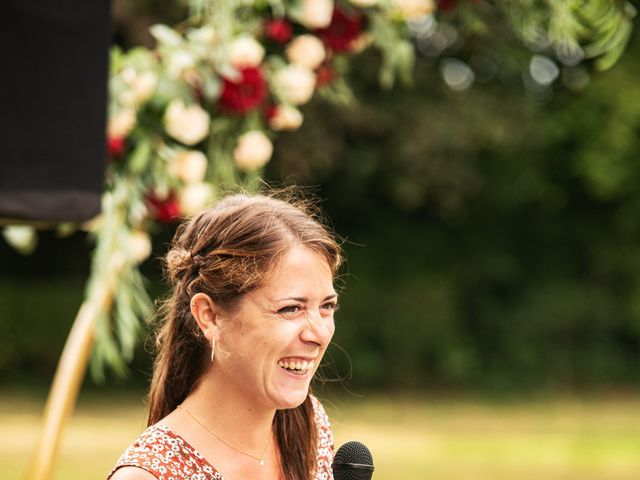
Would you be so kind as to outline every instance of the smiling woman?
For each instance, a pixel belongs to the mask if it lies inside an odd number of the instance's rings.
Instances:
[[[340,247],[328,229],[304,206],[261,195],[233,195],[179,227],[165,263],[174,290],[159,312],[160,324],[156,341],[158,349],[149,398],[149,428],[126,450],[109,476],[112,480],[145,479],[173,480],[197,478],[315,480],[332,478],[333,441],[328,419],[319,401],[310,394],[310,382],[334,333],[333,315],[338,306],[333,281],[342,260]]]

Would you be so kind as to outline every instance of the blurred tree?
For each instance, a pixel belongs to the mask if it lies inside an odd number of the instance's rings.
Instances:
[[[594,75],[577,93],[568,88],[542,92],[498,76],[463,93],[452,91],[434,77],[439,74],[430,61],[419,61],[415,90],[396,89],[383,97],[367,79],[356,74],[369,68],[366,64],[354,69],[359,104],[346,112],[318,103],[302,130],[280,139],[270,177],[323,185],[319,189],[338,231],[346,234],[350,269],[336,339],[353,357],[354,380],[360,384],[411,387],[430,385],[505,389],[640,385],[640,215],[640,168],[638,164],[640,122],[637,81],[639,41],[635,38],[625,58],[607,75]],[[336,350],[336,361],[345,372],[347,359]],[[562,75],[575,73],[570,67]]]

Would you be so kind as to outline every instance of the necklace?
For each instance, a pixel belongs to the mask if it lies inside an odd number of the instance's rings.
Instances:
[[[269,441],[264,449],[262,456],[258,457],[237,447],[221,438],[215,433],[209,429],[191,413],[191,412],[181,405],[179,405],[175,408],[182,410],[211,435],[224,444],[230,447],[240,453],[250,457],[256,460],[260,466],[263,466],[265,463],[264,459],[272,441],[271,437]]]

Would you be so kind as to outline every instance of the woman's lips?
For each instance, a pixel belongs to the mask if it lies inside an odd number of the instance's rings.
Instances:
[[[309,360],[299,358],[295,358],[285,358],[278,361],[278,365],[282,368],[288,372],[299,375],[304,375],[310,371],[313,371],[315,364],[315,359]]]

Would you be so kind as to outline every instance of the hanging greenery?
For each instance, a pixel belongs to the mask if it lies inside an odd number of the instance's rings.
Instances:
[[[119,372],[125,372],[141,329],[141,321],[151,312],[151,303],[138,267],[151,253],[150,232],[183,217],[188,217],[216,200],[224,191],[240,185],[249,190],[258,188],[263,167],[269,162],[278,133],[298,129],[304,120],[303,106],[315,96],[345,105],[353,98],[348,83],[349,59],[367,49],[377,49],[381,60],[378,75],[382,87],[391,87],[397,79],[409,82],[417,46],[437,57],[447,55],[447,48],[462,37],[478,37],[493,41],[506,33],[494,29],[497,21],[532,51],[531,75],[545,87],[554,81],[559,65],[593,64],[596,69],[607,69],[619,58],[629,37],[635,10],[627,1],[597,0],[439,0],[190,0],[190,16],[177,26],[155,25],[150,30],[157,44],[151,49],[138,47],[125,52],[115,46],[112,52],[107,143],[109,162],[101,215],[87,226],[96,243],[86,297],[97,313],[92,371],[99,378],[107,364]],[[445,80],[453,89],[467,88],[474,69],[464,62],[452,63],[449,57],[443,71]],[[10,226],[4,236],[15,245],[33,245],[33,237]]]

